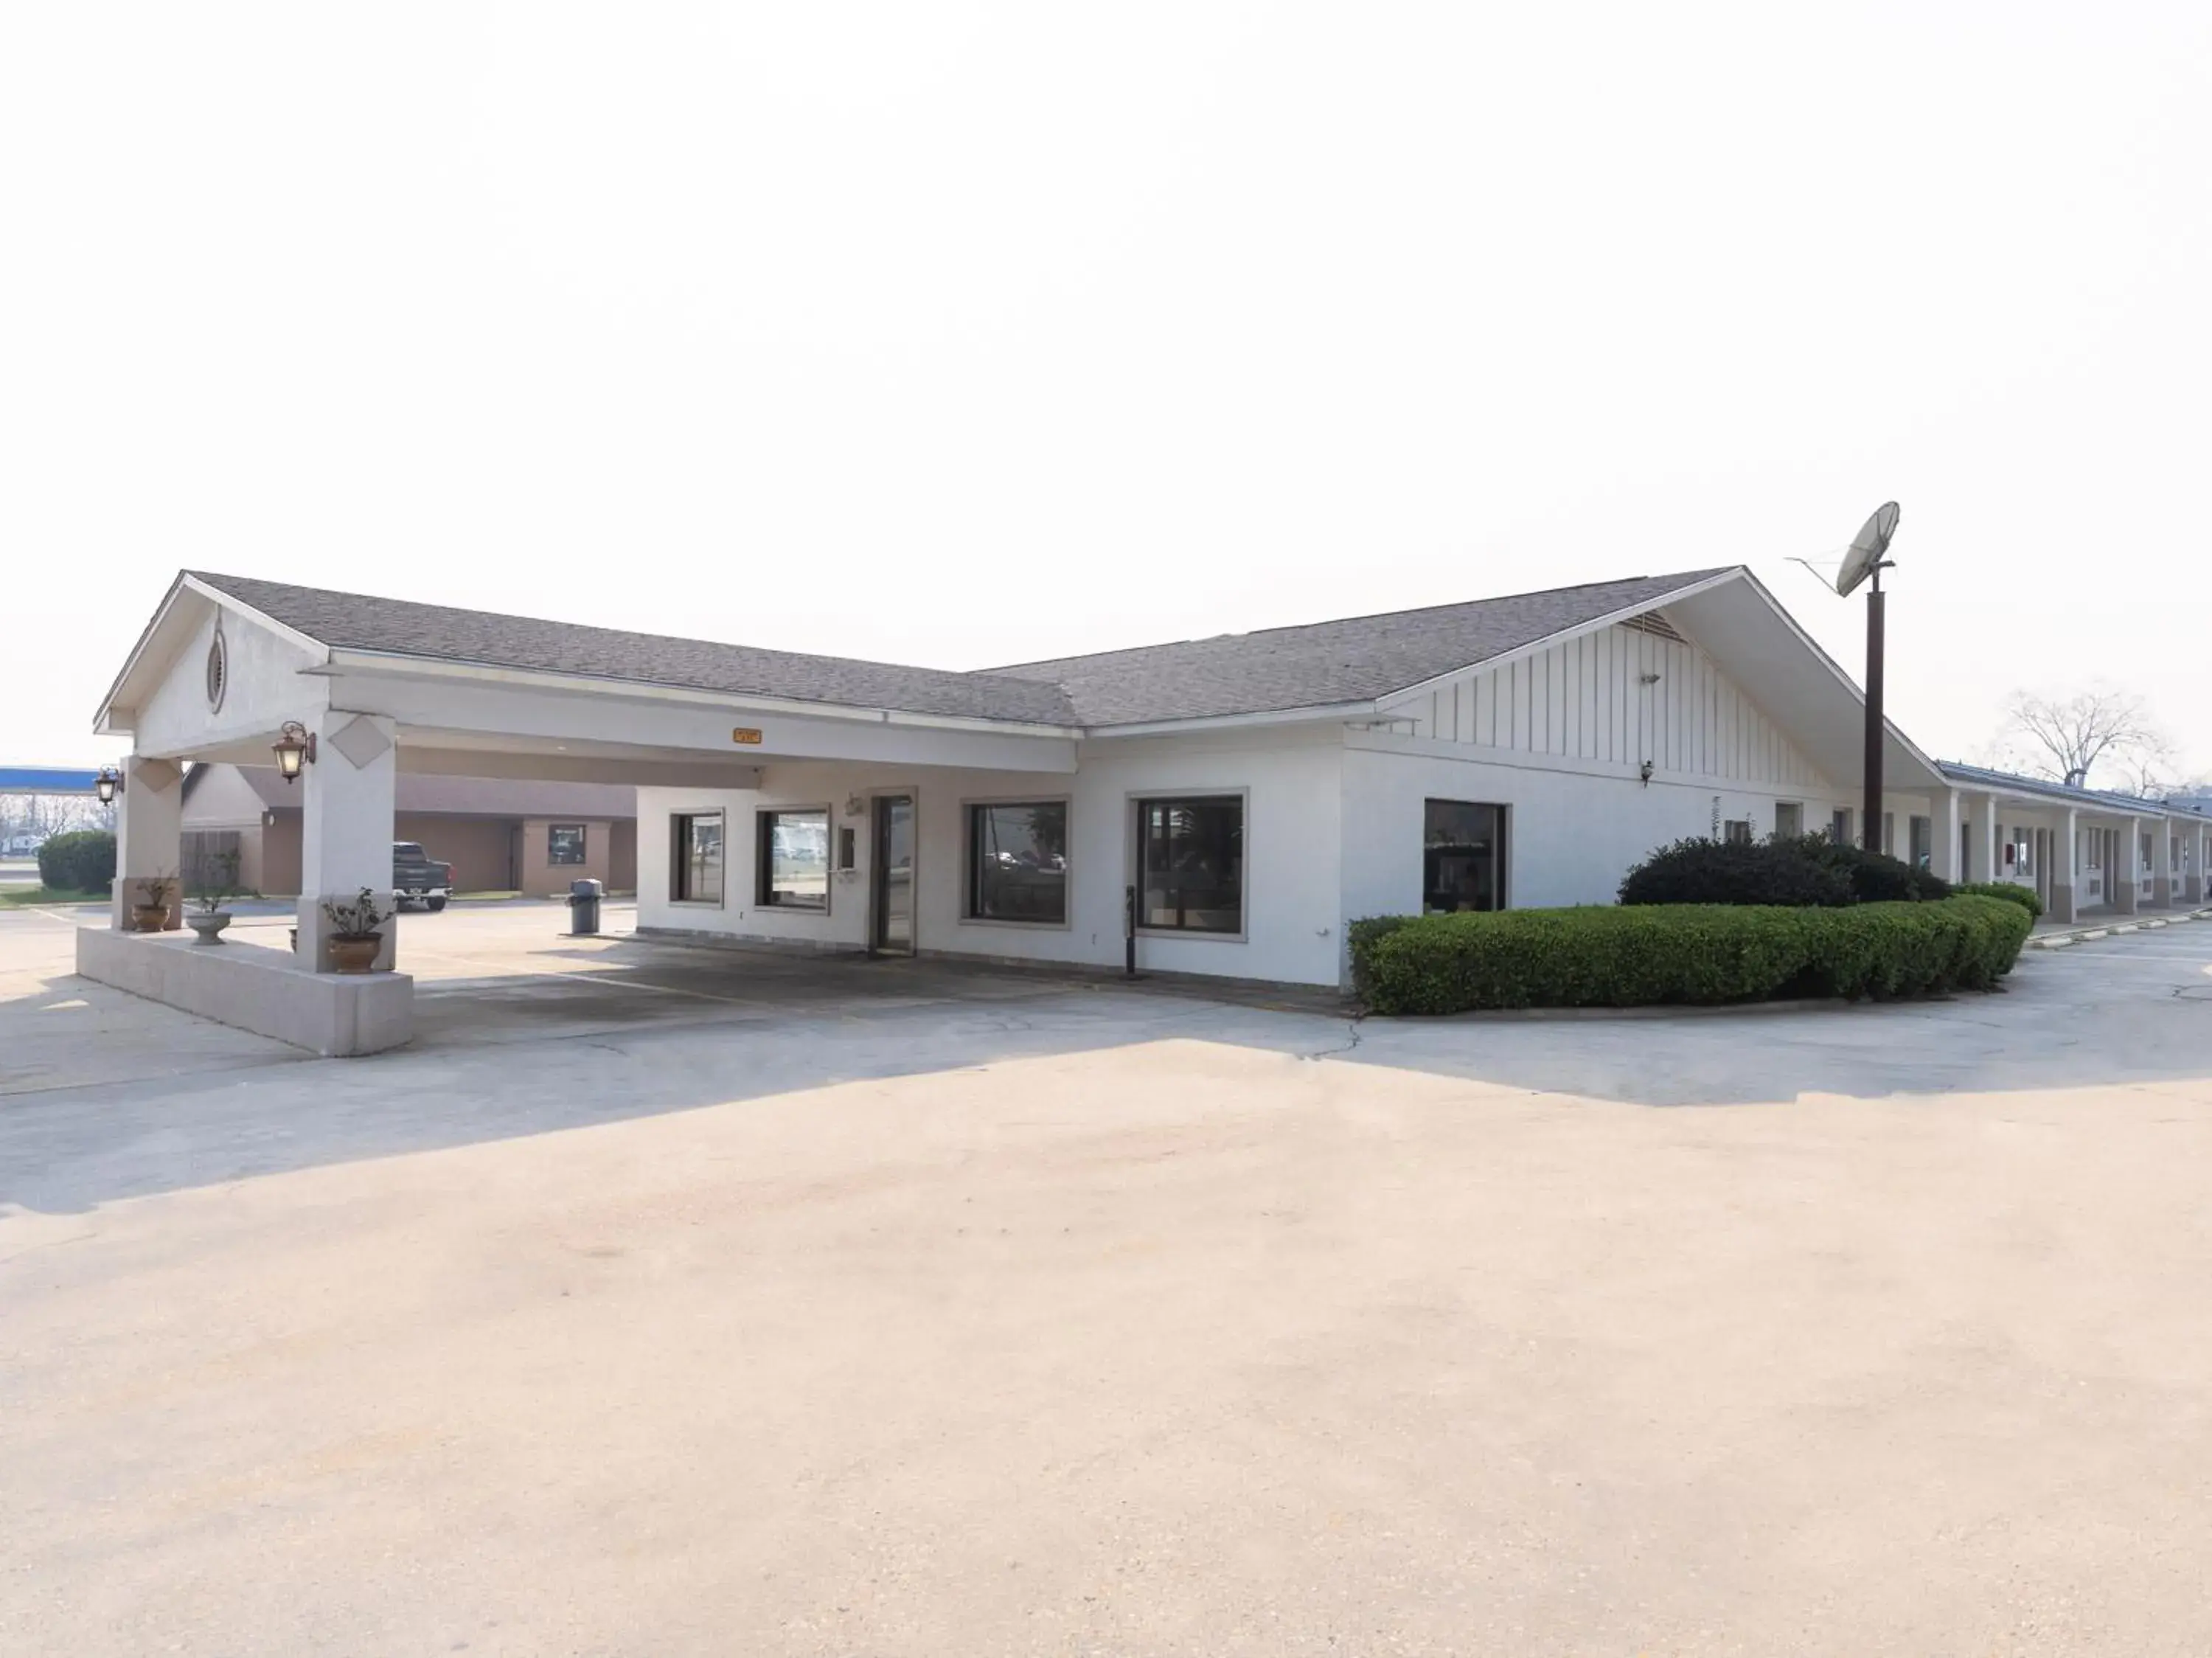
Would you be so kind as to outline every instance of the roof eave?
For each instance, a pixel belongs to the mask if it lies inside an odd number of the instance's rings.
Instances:
[[[1601,631],[1750,575],[1747,567],[1735,566],[1699,581],[1553,632],[1492,656],[1476,660],[1376,699],[1376,708],[1383,710],[1431,694],[1468,673],[1479,670],[1486,673],[1534,656],[1562,643]]]
[[[447,680],[577,694],[617,695],[643,700],[921,728],[1073,740],[1085,735],[1080,727],[1052,723],[936,714],[871,705],[825,703],[541,669],[526,669],[453,658],[344,647],[330,650],[325,665],[309,672],[331,674],[349,670],[409,678]]]

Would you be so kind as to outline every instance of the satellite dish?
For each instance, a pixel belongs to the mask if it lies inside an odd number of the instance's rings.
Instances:
[[[1836,576],[1835,586],[1839,595],[1847,595],[1881,568],[1901,515],[1898,503],[1889,501],[1874,512],[1854,539]]]

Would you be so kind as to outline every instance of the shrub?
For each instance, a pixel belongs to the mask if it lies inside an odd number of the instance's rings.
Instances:
[[[1776,840],[1770,844],[1793,848],[1809,861],[1844,874],[1855,902],[1911,901],[1944,898],[1951,893],[1950,884],[1934,875],[1897,858],[1856,845],[1838,844],[1824,836],[1814,835]]]
[[[1995,898],[2018,905],[2028,911],[2032,919],[2039,919],[2045,911],[2044,904],[2033,887],[2006,882],[1977,882],[1954,885],[1951,889],[1954,893]]]
[[[1899,859],[1815,836],[1771,838],[1762,842],[1726,842],[1703,837],[1686,838],[1662,848],[1627,874],[1619,890],[1623,905],[1675,904],[1755,905],[1842,906],[1857,903],[1940,899],[1948,894],[1948,883]]]
[[[1807,856],[1799,839],[1731,842],[1692,837],[1662,848],[1626,874],[1620,888],[1620,902],[1625,905],[1844,905],[1853,902],[1850,875],[1841,868]]]
[[[51,890],[106,893],[114,877],[116,864],[116,838],[111,832],[99,830],[68,832],[49,837],[38,849],[37,856],[41,884]]]
[[[1464,913],[1403,918],[1395,927],[1361,923],[1352,932],[1354,985],[1372,1011],[1385,1014],[1437,1014],[1482,1009],[1728,1003],[1802,996],[1886,999],[1991,987],[2014,965],[2032,922],[2022,907],[1980,896],[1949,899],[1808,906],[1664,905]]]

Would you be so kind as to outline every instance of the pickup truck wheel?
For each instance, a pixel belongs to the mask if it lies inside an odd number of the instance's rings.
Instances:
[[[426,905],[428,911],[434,912],[441,911],[447,906],[447,899],[445,896],[431,896],[426,901]]]

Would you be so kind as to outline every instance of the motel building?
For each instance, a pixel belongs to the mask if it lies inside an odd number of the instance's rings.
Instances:
[[[1346,979],[1346,923],[1366,915],[1610,902],[1627,868],[1680,837],[1822,832],[1856,839],[1864,713],[1859,689],[1749,571],[1739,566],[1631,579],[973,672],[941,671],[606,630],[202,573],[181,574],[163,597],[98,712],[97,729],[133,739],[123,772],[113,927],[79,934],[79,969],[94,978],[325,1052],[369,1051],[408,1039],[413,991],[404,973],[334,974],[321,903],[390,889],[395,820],[410,777],[516,779],[635,789],[637,931],[641,937],[1121,971],[1131,946],[1140,972],[1335,987]],[[1949,877],[2033,883],[2059,917],[2202,903],[2212,818],[1934,761],[1892,725],[1886,733],[1884,844]],[[185,777],[193,765],[265,766],[297,765],[301,895],[294,951],[124,932],[145,879],[179,869]],[[380,966],[404,967],[388,923]]]

